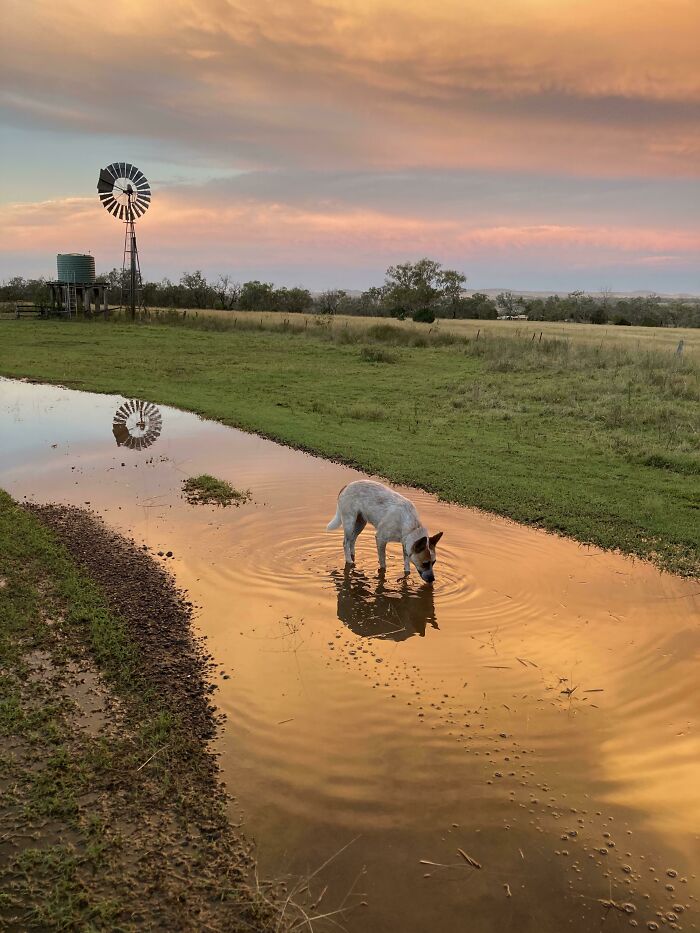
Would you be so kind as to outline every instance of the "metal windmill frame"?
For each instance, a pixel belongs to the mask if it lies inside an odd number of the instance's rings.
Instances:
[[[120,308],[124,306],[124,292],[126,283],[127,303],[131,318],[135,319],[137,309],[143,309],[141,271],[136,236],[135,221],[142,216],[150,205],[151,193],[149,184],[144,174],[137,168],[129,163],[115,162],[100,171],[97,188],[101,202],[110,214],[125,223],[125,233],[122,272],[120,286]]]

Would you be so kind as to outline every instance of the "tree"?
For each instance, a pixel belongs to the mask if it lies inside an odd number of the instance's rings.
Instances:
[[[257,280],[253,280],[243,284],[238,301],[238,307],[243,310],[259,311],[260,310],[273,310],[274,306],[273,298],[274,292],[274,286],[270,283],[264,283]]]
[[[386,313],[384,302],[385,289],[382,287],[372,286],[361,294],[360,301],[360,313],[372,316],[384,316]]]
[[[447,316],[451,316],[453,319],[457,317],[463,300],[462,293],[467,280],[465,275],[454,270],[443,269],[439,275],[439,285],[441,294],[442,302],[447,312]]]
[[[298,287],[289,288],[283,287],[273,291],[273,310],[289,313],[302,313],[310,309],[312,305],[312,299],[310,291],[306,289]]]
[[[415,321],[417,312],[421,312],[420,319],[427,321],[432,313],[432,319],[439,313],[456,318],[462,299],[462,292],[467,278],[457,270],[444,269],[439,262],[427,258],[423,258],[414,263],[408,262],[389,267],[386,272],[385,283],[381,291],[381,303],[391,315],[401,318],[411,316]]]
[[[318,313],[326,315],[334,315],[338,313],[340,308],[345,302],[347,298],[347,292],[343,290],[336,290],[327,290],[318,295],[315,301],[315,306]]]
[[[516,296],[511,292],[507,291],[499,294],[496,299],[496,303],[502,315],[507,316],[514,316],[523,312],[524,308],[524,301],[522,297]]]
[[[240,298],[242,287],[239,283],[233,282],[230,275],[220,275],[211,288],[219,303],[222,310],[232,310]]]
[[[497,307],[494,301],[485,294],[476,292],[470,297],[463,297],[460,302],[458,317],[480,319],[496,319],[498,315]]]
[[[417,310],[432,309],[437,305],[440,295],[441,267],[438,262],[425,258],[414,263],[408,262],[389,267],[386,272],[384,295],[384,302],[393,316],[402,317],[414,314]]]
[[[211,307],[211,303],[212,290],[205,277],[199,269],[192,273],[183,273],[179,283],[185,291],[188,300],[192,307],[199,308]]]

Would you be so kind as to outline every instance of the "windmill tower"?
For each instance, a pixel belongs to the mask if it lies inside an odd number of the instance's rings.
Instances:
[[[135,319],[137,307],[142,307],[141,294],[142,283],[135,229],[135,221],[143,215],[150,204],[151,194],[149,183],[141,171],[129,163],[116,162],[100,170],[97,188],[101,202],[108,212],[125,224],[125,235],[122,274],[122,307],[124,303],[124,287],[126,283],[127,297],[127,306],[130,310],[131,318]]]

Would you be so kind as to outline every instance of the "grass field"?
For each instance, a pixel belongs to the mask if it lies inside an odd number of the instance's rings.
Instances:
[[[580,324],[561,322],[478,320],[472,319],[439,319],[432,327],[433,332],[452,334],[473,340],[476,335],[522,339],[538,339],[540,334],[545,338],[566,340],[574,345],[606,346],[617,345],[631,351],[664,350],[675,351],[681,338],[684,344],[684,356],[700,360],[700,328],[654,328],[650,327]],[[389,320],[392,325],[411,333],[425,334],[426,324],[371,317],[337,315],[333,320],[333,328],[338,331],[346,328],[363,332],[380,322]],[[227,312],[190,309],[186,314],[230,320],[238,318],[242,322],[252,319],[274,326],[279,324],[281,315],[277,312]],[[312,315],[290,315],[288,318],[306,328],[315,326],[316,317]]]
[[[280,317],[191,315],[178,326],[28,321],[3,323],[0,333],[0,373],[168,403],[359,466],[394,481],[421,486],[455,502],[479,507],[588,542],[650,558],[662,567],[686,574],[700,573],[700,369],[695,332],[470,321],[435,328],[353,319],[325,324],[302,318],[285,323]],[[680,335],[687,341],[683,357],[674,354]],[[568,338],[554,336],[554,328],[565,329]]]

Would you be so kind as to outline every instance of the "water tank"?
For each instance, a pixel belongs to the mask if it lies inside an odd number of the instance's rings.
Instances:
[[[57,263],[58,281],[82,284],[95,283],[95,261],[93,256],[88,254],[68,253],[68,254],[57,254]]]

